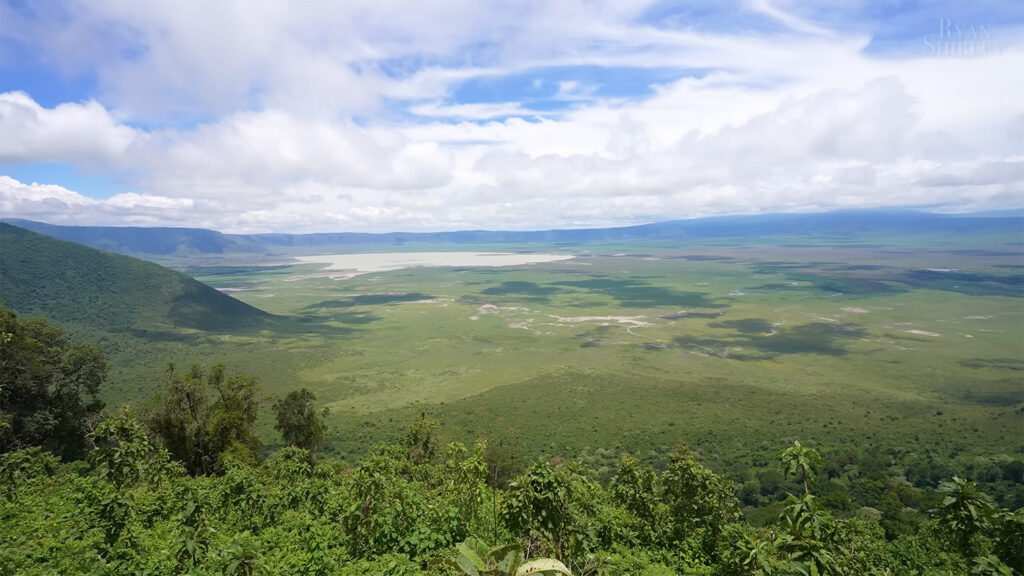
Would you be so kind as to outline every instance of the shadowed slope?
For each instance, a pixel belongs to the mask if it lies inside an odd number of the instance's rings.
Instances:
[[[0,222],[0,296],[6,305],[24,315],[42,315],[54,321],[81,325],[111,331],[121,331],[134,329],[163,330],[182,328],[205,330],[232,330],[256,326],[270,319],[271,315],[222,293],[185,275],[152,263],[59,240]]]

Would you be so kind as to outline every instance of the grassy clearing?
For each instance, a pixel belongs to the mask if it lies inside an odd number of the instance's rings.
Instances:
[[[225,361],[240,371],[258,373],[268,394],[308,386],[332,412],[332,445],[339,454],[358,455],[373,442],[394,437],[414,413],[425,410],[441,418],[450,436],[466,440],[481,436],[506,438],[527,454],[575,455],[600,447],[653,455],[681,442],[693,443],[728,466],[797,437],[834,446],[872,444],[958,456],[1020,452],[1024,390],[1024,300],[1020,251],[1004,238],[993,251],[937,237],[915,247],[906,239],[871,239],[879,245],[808,245],[807,239],[768,246],[723,241],[700,248],[607,245],[579,247],[574,260],[505,268],[419,268],[332,279],[317,265],[259,268],[218,268],[200,279],[266,311],[288,317],[273,328],[257,332],[175,334],[175,339],[128,346],[115,359],[129,364],[116,375],[111,401],[144,397],[165,362]],[[559,247],[533,247],[546,253]]]

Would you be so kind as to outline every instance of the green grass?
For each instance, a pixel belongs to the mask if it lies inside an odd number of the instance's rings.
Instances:
[[[938,240],[920,249],[891,241],[892,246],[761,246],[748,243],[688,249],[654,246],[583,247],[592,254],[567,262],[498,269],[420,269],[368,274],[341,281],[318,277],[314,266],[202,278],[220,287],[250,282],[235,296],[273,313],[309,315],[328,325],[351,329],[346,337],[277,336],[272,357],[292,357],[300,367],[283,382],[266,380],[268,390],[309,386],[332,412],[332,446],[342,454],[360,454],[375,440],[390,438],[419,410],[439,416],[451,436],[467,440],[480,436],[508,439],[529,455],[575,455],[590,449],[614,447],[640,454],[686,441],[732,463],[797,437],[832,445],[871,445],[933,451],[960,456],[1020,452],[1024,329],[1019,253],[982,253]]]
[[[575,252],[575,260],[508,268],[420,268],[331,280],[317,265],[227,266],[231,258],[190,269],[200,280],[276,317],[255,327],[216,331],[157,325],[112,332],[79,325],[77,334],[99,341],[116,366],[105,396],[111,404],[143,402],[162,380],[165,363],[226,362],[233,370],[259,375],[267,397],[307,386],[331,412],[330,450],[354,458],[376,441],[395,438],[415,414],[425,410],[442,420],[446,434],[456,439],[502,438],[528,456],[593,454],[598,448],[652,457],[683,441],[697,446],[718,467],[749,464],[796,438],[833,447],[852,446],[932,453],[964,463],[979,455],[1019,453],[1024,446],[1024,268],[1019,239],[1003,237],[936,237],[845,239],[774,238],[770,244],[721,238],[705,245],[605,243],[580,246],[522,245],[513,249]],[[458,245],[459,250],[514,250],[508,247]],[[269,422],[260,423],[267,442],[277,441]]]

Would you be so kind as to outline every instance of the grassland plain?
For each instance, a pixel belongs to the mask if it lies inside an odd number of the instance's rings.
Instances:
[[[650,459],[679,443],[695,445],[718,468],[755,464],[760,455],[797,437],[832,447],[857,446],[933,453],[960,460],[1024,450],[1024,265],[1019,238],[880,237],[851,242],[841,239],[775,239],[772,245],[723,239],[704,246],[613,244],[576,246],[528,245],[520,248],[540,252],[567,251],[578,255],[573,260],[503,268],[417,268],[336,278],[316,264],[276,267],[219,267],[192,271],[203,281],[265,311],[294,318],[288,329],[185,336],[192,340],[153,347],[149,354],[178,362],[223,360],[240,370],[260,374],[268,394],[308,386],[331,411],[330,447],[338,456],[355,457],[377,440],[392,439],[421,410],[440,418],[449,437],[502,439],[526,455],[582,456],[613,461],[622,450]],[[138,396],[158,374],[136,362],[120,374],[115,399]]]

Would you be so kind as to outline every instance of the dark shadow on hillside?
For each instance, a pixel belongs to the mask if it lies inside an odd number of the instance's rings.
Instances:
[[[768,359],[787,354],[814,354],[832,356],[841,356],[847,354],[847,350],[841,345],[841,341],[866,337],[867,331],[855,324],[812,323],[798,326],[777,328],[775,334],[737,334],[733,337],[717,339],[682,336],[675,338],[673,342],[676,346],[709,355],[740,360],[759,360]],[[756,319],[750,323],[742,325],[748,330],[759,326]],[[761,355],[751,354],[748,349],[756,349]]]
[[[553,294],[564,293],[566,290],[552,286],[545,286],[539,285],[533,282],[523,281],[507,281],[497,285],[481,290],[481,294],[490,295],[522,295],[547,299],[547,297]]]
[[[130,335],[131,337],[150,342],[161,343],[197,344],[201,339],[202,335],[194,333],[181,333],[173,331],[160,331],[136,328],[128,328],[120,330],[112,330],[112,333],[118,333]]]
[[[346,299],[325,300],[305,307],[306,310],[329,308],[348,308],[358,306],[365,306],[417,301],[433,299],[431,295],[415,292],[417,293],[398,293],[366,294],[354,296]]]
[[[264,328],[273,336],[285,336],[314,335],[339,338],[352,336],[358,333],[358,329],[345,326],[338,326],[326,323],[328,320],[322,317],[310,316],[278,316]]]
[[[350,325],[364,325],[383,319],[379,316],[371,313],[362,313],[354,311],[342,311],[338,312],[332,312],[329,317],[330,321],[339,322]]]
[[[896,340],[901,340],[917,342],[930,342],[929,338],[925,338],[907,335],[901,334],[895,334],[886,332],[883,336]]]
[[[801,353],[834,356],[841,356],[846,354],[847,350],[840,345],[841,340],[859,339],[867,335],[866,330],[855,324],[833,324],[820,322],[779,329],[775,335],[750,336],[746,340],[748,344],[764,352],[775,355]]]
[[[695,319],[709,319],[718,318],[724,315],[725,311],[709,312],[701,312],[681,311],[673,314],[661,316],[661,318],[666,320]]]
[[[889,295],[903,293],[909,291],[904,288],[893,286],[877,280],[857,278],[805,278],[801,279],[809,280],[814,283],[814,288],[821,291],[839,294],[857,296],[868,296]]]
[[[708,326],[716,328],[723,328],[736,330],[745,334],[759,334],[770,333],[774,330],[772,323],[763,319],[739,319],[719,322],[709,323]]]
[[[988,382],[964,391],[959,396],[962,400],[981,405],[1005,407],[1014,406],[1024,402],[1024,393],[1021,389],[1019,378],[999,381]]]
[[[1015,358],[974,358],[959,361],[960,364],[966,367],[977,369],[986,368],[1000,369],[1018,371],[1024,371],[1024,360]]]
[[[232,331],[245,330],[259,327],[274,317],[270,314],[233,298],[227,297],[208,286],[195,282],[183,286],[183,292],[171,299],[168,316],[175,326],[192,328],[204,331]]]
[[[224,290],[225,288],[242,290],[259,288],[262,284],[262,282],[254,281],[247,281],[238,280],[236,281],[219,279],[214,281],[207,280],[205,283],[223,293],[228,293],[230,296],[230,291],[226,292]]]
[[[753,268],[754,272],[764,274],[780,274],[788,280],[801,284],[770,283],[754,287],[749,290],[778,291],[782,290],[810,292],[816,291],[862,297],[905,293],[913,289],[925,289],[945,291],[974,296],[993,296],[1024,297],[1024,273],[989,274],[951,270],[901,270],[889,267],[870,265],[829,265],[825,267],[805,264],[793,265],[768,265],[761,263]]]
[[[1002,275],[972,273],[956,271],[911,270],[901,280],[904,284],[917,288],[922,288],[947,291],[976,296],[995,296],[1024,297],[1024,274]]]
[[[774,283],[764,284],[750,288],[751,291],[778,291],[823,292],[832,294],[862,297],[889,295],[904,293],[910,291],[904,287],[891,285],[877,279],[872,279],[849,277],[827,277],[811,274],[785,274],[786,278],[792,282],[798,282],[802,284]],[[891,281],[898,281],[895,277]]]
[[[632,279],[625,280],[606,278],[598,278],[589,280],[556,282],[555,285],[583,288],[593,293],[606,295],[616,300],[622,307],[643,308],[667,307],[686,308],[719,308],[723,306],[708,299],[706,293],[690,292],[683,292],[672,289],[652,285]]]
[[[293,266],[289,265],[253,266],[208,265],[210,266],[196,265],[184,267],[182,271],[190,276],[209,276],[228,275],[256,273],[265,274],[271,271],[287,271]]]

